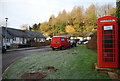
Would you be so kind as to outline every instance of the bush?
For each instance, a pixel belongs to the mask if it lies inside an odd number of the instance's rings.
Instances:
[[[97,51],[97,33],[96,31],[93,35],[91,41],[90,39],[87,45],[87,48],[93,50]]]
[[[29,47],[31,46],[28,44],[20,44],[19,43],[18,48],[22,48]]]
[[[10,49],[14,49],[18,48],[18,44],[11,44],[10,47]]]
[[[28,44],[11,44],[10,49],[25,48],[28,47],[32,47],[45,46],[50,45],[50,41],[46,41],[44,42],[32,42]]]
[[[33,42],[32,41],[31,46],[36,46],[34,47],[41,46],[45,46],[50,45],[50,41],[47,41],[43,42]]]

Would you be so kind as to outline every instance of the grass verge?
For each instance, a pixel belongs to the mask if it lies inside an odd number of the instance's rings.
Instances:
[[[94,67],[94,63],[98,62],[97,61],[97,53],[86,48],[86,46],[79,46],[77,47],[61,51],[54,51],[42,52],[35,54],[30,55],[23,58],[18,61],[11,66],[9,68],[3,75],[3,79],[20,79],[20,77],[23,73],[28,72],[48,72],[48,76],[44,79],[109,79],[109,76],[107,74],[101,73],[98,72],[93,69]],[[56,72],[53,72],[45,70],[37,70],[41,67],[45,67],[43,66],[53,66],[58,69]]]

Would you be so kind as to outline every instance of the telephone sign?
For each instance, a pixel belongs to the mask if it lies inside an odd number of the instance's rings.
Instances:
[[[102,20],[99,22],[112,22],[116,20],[114,20]]]
[[[104,26],[104,30],[112,30],[113,28],[113,26]]]

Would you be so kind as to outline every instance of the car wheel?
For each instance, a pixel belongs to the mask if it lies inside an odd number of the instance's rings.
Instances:
[[[75,48],[77,46],[75,43]]]
[[[52,48],[52,50],[55,50],[55,48]]]
[[[61,49],[59,50],[64,50],[66,48],[63,46],[59,48]]]

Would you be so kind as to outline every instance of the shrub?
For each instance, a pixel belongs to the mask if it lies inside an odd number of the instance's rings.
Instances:
[[[19,43],[18,48],[22,48],[29,47],[31,46],[28,44],[20,44]]]
[[[10,47],[10,49],[14,49],[18,48],[18,44],[11,44]]]
[[[41,46],[45,46],[50,45],[50,41],[47,41],[43,42],[33,42],[32,41],[31,46],[36,46],[34,47]]]
[[[90,39],[87,45],[87,48],[93,50],[97,51],[97,32],[95,32],[92,36],[91,41]]]

